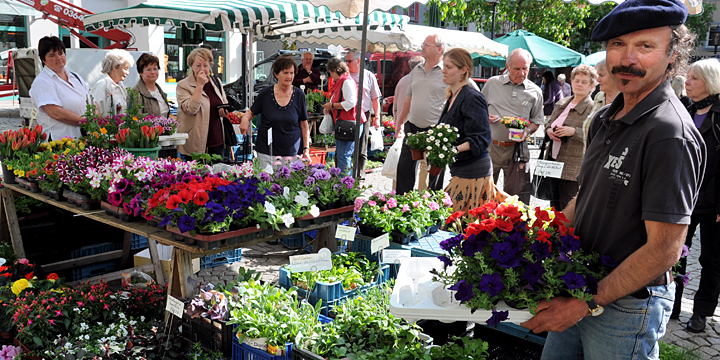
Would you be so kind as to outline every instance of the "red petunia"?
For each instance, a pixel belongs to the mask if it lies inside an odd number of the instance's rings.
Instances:
[[[495,223],[496,223],[498,229],[503,230],[501,231],[509,232],[513,229],[513,225],[512,222],[501,219],[495,219]]]
[[[488,219],[487,219],[480,222],[480,229],[486,231],[491,232],[497,227],[496,220],[492,218]]]
[[[182,183],[178,184],[177,185],[177,190],[186,190],[188,188],[188,184]]]
[[[446,220],[446,224],[450,224],[456,221],[462,216],[466,213],[463,211],[459,211],[454,213]]]
[[[536,217],[544,221],[549,221],[551,220],[548,212],[543,210],[540,210],[540,207],[536,207],[535,210]]]
[[[178,195],[180,198],[182,203],[187,204],[191,201],[193,200],[193,193],[189,191],[185,190],[184,191],[180,191]]]
[[[34,272],[31,272],[25,275],[25,279],[30,280],[33,278],[34,274]]]
[[[52,273],[47,276],[48,281],[49,280],[56,280],[60,277],[55,273]]]
[[[171,195],[168,199],[166,205],[167,209],[172,210],[176,209],[179,205],[181,202],[181,198],[177,195]]]
[[[497,214],[502,216],[506,216],[507,217],[514,223],[518,222],[522,217],[522,214],[516,206],[510,205],[511,206],[500,205],[496,211]]]
[[[208,194],[204,191],[198,191],[195,195],[194,200],[194,204],[200,206],[204,206],[209,199],[209,198]]]

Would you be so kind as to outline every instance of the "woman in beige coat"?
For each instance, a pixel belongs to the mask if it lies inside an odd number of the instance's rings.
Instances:
[[[224,144],[223,128],[221,118],[228,116],[228,111],[224,109],[218,109],[218,105],[227,104],[226,96],[221,86],[216,85],[212,78],[211,69],[213,57],[210,50],[203,48],[199,48],[192,51],[187,58],[187,63],[190,68],[190,74],[178,83],[176,90],[178,105],[178,111],[177,115],[179,124],[178,133],[188,133],[188,141],[183,145],[178,146],[178,152],[187,158],[193,153],[204,153],[222,155]]]

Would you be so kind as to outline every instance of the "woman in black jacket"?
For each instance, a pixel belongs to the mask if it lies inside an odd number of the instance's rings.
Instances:
[[[718,176],[720,156],[720,114],[720,63],[715,59],[708,59],[693,63],[688,70],[686,84],[687,96],[694,101],[688,110],[706,145],[707,153],[705,172],[687,234],[686,245],[690,248],[696,228],[700,225],[701,254],[699,260],[701,266],[700,283],[694,298],[693,314],[687,325],[687,331],[697,333],[704,331],[706,324],[706,317],[714,314],[720,294],[720,237],[720,176]],[[675,306],[671,318],[678,318],[682,299],[683,281],[677,281]],[[686,259],[681,258],[681,274],[685,273]]]
[[[481,93],[471,86],[466,86],[473,64],[470,54],[465,49],[455,48],[445,53],[443,61],[443,80],[448,86],[446,93],[448,99],[441,115],[440,122],[458,128],[459,136],[454,145],[457,151],[456,161],[450,165],[451,178],[450,183],[446,189],[452,199],[454,211],[466,211],[479,206],[488,201],[496,198],[497,193],[492,176],[493,172],[491,159],[489,155],[488,147],[491,141],[491,133],[486,99]]]

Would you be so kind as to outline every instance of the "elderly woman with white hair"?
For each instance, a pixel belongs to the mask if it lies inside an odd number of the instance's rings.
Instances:
[[[134,60],[130,53],[124,50],[114,49],[108,52],[102,61],[101,68],[101,72],[108,75],[96,83],[91,92],[98,110],[102,115],[115,115],[123,113],[127,110],[128,105],[127,92],[123,81],[129,73],[129,68],[134,65]]]
[[[707,317],[714,314],[720,294],[720,264],[717,260],[720,256],[720,175],[718,175],[720,158],[720,63],[715,59],[706,59],[694,63],[689,67],[685,88],[687,95],[693,102],[688,110],[705,143],[707,151],[705,174],[698,192],[696,205],[692,213],[685,244],[690,248],[696,228],[700,225],[700,240],[701,252],[699,260],[701,266],[700,283],[694,298],[693,313],[687,325],[687,332],[698,333],[704,331]],[[684,284],[682,280],[677,278],[676,299],[671,318],[678,319]],[[685,274],[686,259],[682,257],[679,272]]]

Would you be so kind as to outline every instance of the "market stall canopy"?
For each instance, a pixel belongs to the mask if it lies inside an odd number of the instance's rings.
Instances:
[[[517,30],[513,32],[496,39],[497,42],[508,45],[510,51],[519,48],[527,49],[533,56],[533,63],[530,65],[542,68],[558,68],[570,66],[576,66],[584,63],[586,59],[584,55],[568,48],[535,35],[535,34],[522,30]],[[506,59],[502,57],[483,55],[480,59],[480,65],[487,67],[496,67],[505,68]]]
[[[350,17],[354,17],[363,11],[364,0],[307,0],[319,7],[323,5],[339,11],[344,15]],[[394,7],[408,8],[412,4],[418,2],[418,0],[366,0],[369,4],[369,9],[387,11]],[[697,15],[702,13],[703,9],[701,0],[683,0],[689,10],[689,15]],[[619,4],[625,0],[587,0],[592,5],[599,5],[608,2]],[[563,0],[563,2],[569,3],[575,0]],[[421,3],[426,3],[428,0],[422,0]],[[488,2],[495,2],[491,0],[485,0]],[[450,0],[440,0],[446,2]]]
[[[440,35],[447,44],[448,48],[464,48],[472,54],[498,56],[503,57],[507,56],[508,46],[491,40],[481,33],[443,29],[419,25],[408,24],[403,26],[401,30],[397,28],[381,27],[372,25],[368,27],[367,36],[367,52],[376,52],[421,51],[421,45],[428,36],[434,34]],[[294,38],[313,43],[326,43],[355,49],[359,49],[362,35],[362,25],[350,24],[304,24],[284,27],[268,26],[257,35],[260,40],[274,40],[288,38]]]
[[[0,0],[0,15],[6,15],[19,16],[17,15],[26,16],[36,16],[40,17],[44,14],[27,5],[11,0]]]
[[[235,28],[243,32],[250,27],[274,24],[289,24],[347,22],[362,24],[363,16],[356,16],[350,20],[338,12],[333,12],[324,7],[316,7],[306,1],[284,0],[153,0],[135,6],[87,16],[83,21],[87,31],[103,28],[128,27],[135,25],[163,25],[169,22],[176,26],[184,25],[191,30],[199,26],[211,31],[229,31]],[[406,16],[376,11],[370,13],[369,23],[380,25],[401,25],[408,22]]]
[[[595,65],[606,58],[606,51],[600,51],[587,56],[586,57],[586,64],[591,65]]]

